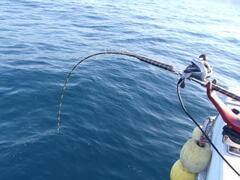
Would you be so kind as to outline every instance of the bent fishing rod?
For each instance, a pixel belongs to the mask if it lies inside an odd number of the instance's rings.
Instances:
[[[83,62],[86,60],[91,58],[95,56],[111,54],[114,55],[120,55],[125,56],[132,57],[144,62],[155,66],[173,73],[177,75],[181,76],[185,75],[183,74],[185,73],[178,70],[173,66],[159,61],[154,60],[150,58],[133,54],[125,52],[105,51],[106,52],[101,52],[90,55],[82,59],[77,63],[76,63],[68,74],[63,85],[59,101],[59,106],[57,114],[57,123],[58,131],[60,130],[61,114],[61,110],[63,103],[65,91],[70,78],[75,69]],[[231,92],[226,89],[215,84],[213,84],[213,90],[217,91],[235,100],[240,101],[240,96],[235,94],[236,93]],[[194,82],[199,84],[204,87],[206,87],[207,82],[200,78],[192,76],[188,76],[188,77],[184,79],[187,79]],[[202,69],[198,67],[194,67],[197,68],[200,70]],[[189,69],[191,70],[191,66]],[[188,70],[188,68],[185,69]],[[195,71],[197,70],[192,70]]]
[[[82,59],[75,64],[69,73],[68,73],[61,91],[61,94],[59,100],[59,106],[57,114],[57,129],[59,133],[60,131],[61,115],[61,111],[63,103],[65,91],[66,91],[67,85],[75,69],[83,62],[95,56],[107,54],[127,56],[132,57],[144,62],[166,70],[175,74],[181,76],[177,87],[178,97],[180,101],[181,106],[188,117],[196,124],[212,146],[219,155],[235,173],[239,176],[240,176],[240,174],[224,157],[219,151],[208,136],[193,117],[192,117],[186,109],[184,105],[180,94],[179,87],[183,88],[185,87],[185,83],[184,83],[186,79],[194,82],[199,84],[204,87],[208,86],[207,85],[208,79],[210,76],[212,72],[212,68],[210,66],[207,62],[207,60],[206,55],[202,55],[198,57],[200,61],[191,62],[193,63],[187,67],[184,71],[180,71],[175,68],[174,66],[142,56],[137,55],[125,52],[124,52],[105,51],[107,52],[101,52],[90,55]],[[227,90],[222,87],[215,84],[212,84],[212,89],[221,93],[235,100],[240,101],[240,96],[237,95]]]

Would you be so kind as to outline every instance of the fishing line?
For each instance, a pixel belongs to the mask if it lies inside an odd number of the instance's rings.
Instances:
[[[224,161],[225,161],[228,166],[239,176],[240,176],[240,173],[227,161],[217,148],[209,137],[201,127],[198,123],[191,115],[187,110],[182,99],[179,87],[180,87],[180,86],[183,82],[185,80],[181,79],[180,79],[177,84],[177,92],[178,98],[180,102],[180,104],[182,108],[185,113],[195,124],[201,131],[207,139],[208,141],[214,149],[223,160]]]

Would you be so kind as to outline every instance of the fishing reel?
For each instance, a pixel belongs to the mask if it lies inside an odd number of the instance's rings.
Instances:
[[[207,56],[205,54],[201,54],[198,59],[192,61],[192,64],[188,66],[187,67],[183,72],[182,76],[179,81],[180,82],[180,87],[183,88],[185,87],[185,79],[195,78],[196,79],[201,81],[205,81],[211,76],[212,72],[212,68],[207,61]]]

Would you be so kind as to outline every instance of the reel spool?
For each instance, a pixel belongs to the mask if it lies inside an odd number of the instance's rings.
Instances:
[[[211,76],[212,72],[212,68],[207,61],[207,56],[204,54],[201,54],[197,60],[193,60],[191,65],[187,66],[187,68],[183,71],[182,76],[179,81],[182,81],[181,86],[181,88],[184,88],[185,86],[185,79],[194,78],[201,81],[205,81]]]

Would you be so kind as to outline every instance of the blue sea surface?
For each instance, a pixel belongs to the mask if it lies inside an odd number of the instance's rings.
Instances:
[[[185,115],[180,107],[176,93],[176,83],[179,77],[171,73],[129,57],[124,57],[116,55],[103,55],[90,59],[77,68],[69,82],[64,100],[60,133],[57,133],[57,122],[56,117],[61,89],[65,78],[70,69],[82,58],[93,53],[110,50],[123,51],[146,56],[175,66],[179,69],[184,69],[193,58],[197,58],[202,53],[208,54],[209,61],[214,68],[214,76],[224,88],[239,86],[240,52],[240,1],[220,0],[144,0],[120,1],[100,0],[57,0],[0,0],[0,152],[0,180],[146,180],[168,180],[171,166],[179,157],[179,153],[183,144],[190,138],[194,125]],[[188,82],[183,94],[187,107],[200,124],[210,115],[215,115],[216,111],[207,99],[205,89],[193,83]]]

